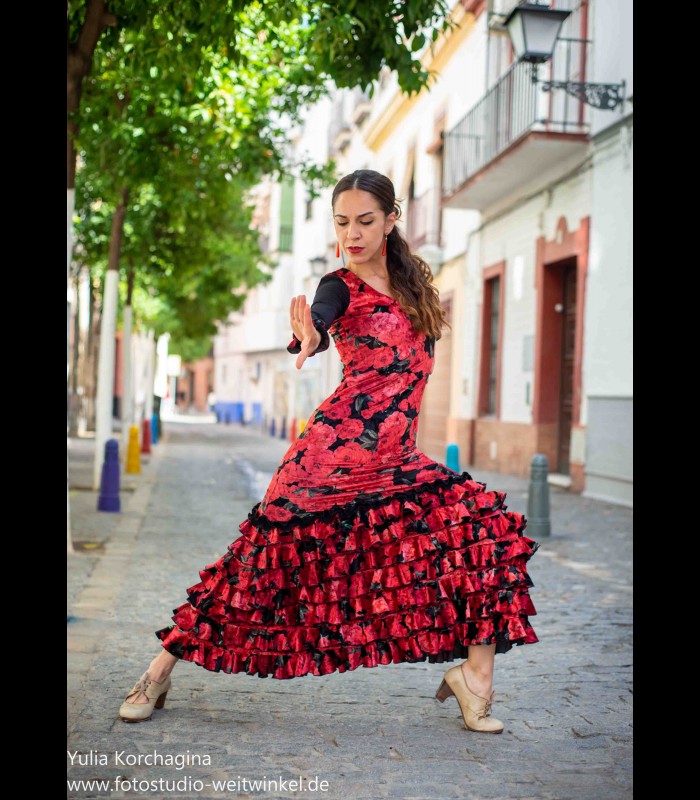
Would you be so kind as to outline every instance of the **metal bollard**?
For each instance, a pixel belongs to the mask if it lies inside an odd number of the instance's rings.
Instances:
[[[269,433],[271,437],[275,437],[276,435],[276,421],[274,417],[272,417],[270,424],[270,428]]]
[[[286,419],[283,415],[280,426],[279,438],[283,439],[287,439]]]
[[[446,459],[445,466],[457,473],[461,472],[459,465],[459,449],[458,445],[453,443],[454,444],[448,444],[446,450]]]
[[[536,540],[543,537],[551,536],[548,473],[548,461],[546,456],[542,454],[534,454],[531,463],[531,475],[528,496],[527,529],[528,536]]]

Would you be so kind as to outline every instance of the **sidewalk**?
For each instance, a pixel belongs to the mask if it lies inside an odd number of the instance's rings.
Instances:
[[[631,616],[632,509],[576,496],[554,486],[550,490],[552,532],[529,563],[537,615],[531,619],[541,643],[515,649],[496,659],[494,715],[507,723],[503,735],[492,737],[466,732],[453,699],[440,706],[433,698],[446,665],[424,663],[391,665],[290,681],[260,680],[243,675],[214,675],[189,663],[178,666],[165,707],[148,722],[130,726],[116,718],[120,702],[159,648],[153,632],[169,623],[173,607],[185,601],[185,589],[198,581],[198,570],[217,559],[238,534],[238,526],[261,496],[289,443],[236,426],[165,420],[164,434],[139,475],[123,477],[122,510],[118,515],[96,511],[97,493],[75,489],[70,495],[73,539],[82,549],[68,559],[68,750],[98,763],[68,763],[69,780],[105,780],[106,786],[69,790],[68,797],[291,798],[446,800],[457,798],[516,800],[613,800],[632,797],[632,685]],[[526,514],[528,481],[466,466],[473,478],[507,493],[507,508]],[[88,487],[92,477],[93,439],[69,440],[70,485]],[[329,781],[328,791],[293,790],[286,781],[300,777]],[[283,781],[281,787],[264,792],[241,782],[253,780]],[[117,775],[146,782],[140,791],[114,785]],[[178,768],[172,759],[200,757]]]

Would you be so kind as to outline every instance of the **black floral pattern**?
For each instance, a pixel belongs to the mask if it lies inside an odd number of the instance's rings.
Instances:
[[[536,613],[528,592],[532,584],[525,565],[539,545],[524,535],[526,517],[507,510],[504,494],[427,458],[415,445],[421,399],[434,362],[434,339],[415,332],[400,305],[344,268],[331,273],[345,281],[351,296],[346,312],[328,327],[344,366],[341,384],[314,412],[300,437],[291,444],[262,499],[239,527],[241,535],[230,545],[226,554],[200,572],[201,581],[188,590],[188,601],[174,610],[173,625],[155,633],[169,652],[209,669],[283,679],[402,662],[444,662],[466,657],[469,644],[495,644],[497,652],[538,640],[527,617]]]

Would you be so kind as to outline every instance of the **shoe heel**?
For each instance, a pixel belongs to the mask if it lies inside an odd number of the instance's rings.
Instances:
[[[157,698],[159,699],[156,700],[154,708],[157,709],[162,709],[164,706],[165,702],[168,692],[166,691]]]
[[[438,701],[442,703],[449,697],[454,694],[452,690],[445,680],[443,679],[437,691],[435,696]]]

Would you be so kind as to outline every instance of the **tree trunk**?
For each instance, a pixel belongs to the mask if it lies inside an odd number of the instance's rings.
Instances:
[[[121,199],[115,209],[110,240],[109,260],[106,275],[101,321],[97,391],[96,417],[95,454],[93,480],[93,488],[99,491],[105,444],[112,434],[115,357],[115,342],[119,275],[118,268],[128,196],[128,189],[124,188],[121,193]]]
[[[67,305],[67,432],[70,433],[70,340],[71,305],[70,298],[70,268],[72,249],[72,219],[74,207],[74,189],[69,187],[67,195]],[[69,555],[74,553],[71,530],[70,515],[69,462],[67,453],[67,552]]]
[[[145,394],[144,397],[144,418],[151,422],[154,409],[155,379],[156,352],[157,342],[154,334],[154,330],[150,329],[148,334],[149,340],[148,359],[147,364]]]
[[[90,70],[94,51],[98,40],[105,27],[116,24],[116,17],[106,12],[106,3],[102,0],[89,0],[84,23],[76,44],[67,43],[67,216],[68,223],[67,240],[67,258],[68,288],[70,288],[70,267],[73,245],[72,220],[75,203],[75,183],[76,161],[75,138],[78,132],[77,115],[79,107],[83,80]],[[68,554],[73,553],[70,523],[70,500],[67,492],[67,528]],[[67,324],[69,340],[70,319],[71,315],[70,299],[67,301]],[[67,344],[67,388],[70,380],[69,368],[70,353]],[[67,2],[67,18],[70,6]],[[68,407],[66,416],[70,416]]]
[[[135,273],[132,265],[129,272],[126,304],[123,317],[123,353],[124,389],[122,409],[122,444],[125,455],[125,462],[131,427],[134,423],[133,404],[133,394],[132,323],[133,316],[132,301],[133,286]]]
[[[89,270],[82,266],[76,279],[77,293],[76,317],[78,321],[77,331],[78,343],[72,366],[74,389],[75,394],[73,399],[77,407],[77,435],[84,435],[87,429],[88,399],[87,387],[89,382],[88,373],[89,358],[88,339],[92,312],[89,302]]]
[[[68,419],[68,436],[77,436],[80,405],[79,379],[78,381],[80,361],[80,330],[82,322],[80,312],[80,304],[79,300],[80,282],[78,274],[71,282],[71,330],[69,340],[70,349],[68,367],[69,382],[68,403],[69,414]]]
[[[84,23],[76,42],[67,44],[67,186],[69,191],[74,189],[75,183],[76,161],[75,138],[78,132],[78,114],[84,78],[89,74],[96,45],[105,27],[116,25],[116,17],[106,12],[107,4],[104,0],[88,0]]]
[[[94,431],[96,423],[95,418],[97,375],[97,368],[101,322],[101,310],[98,306],[98,296],[93,285],[91,272],[89,269],[89,295],[90,323],[87,336],[87,360],[85,372],[86,416],[87,431]]]

